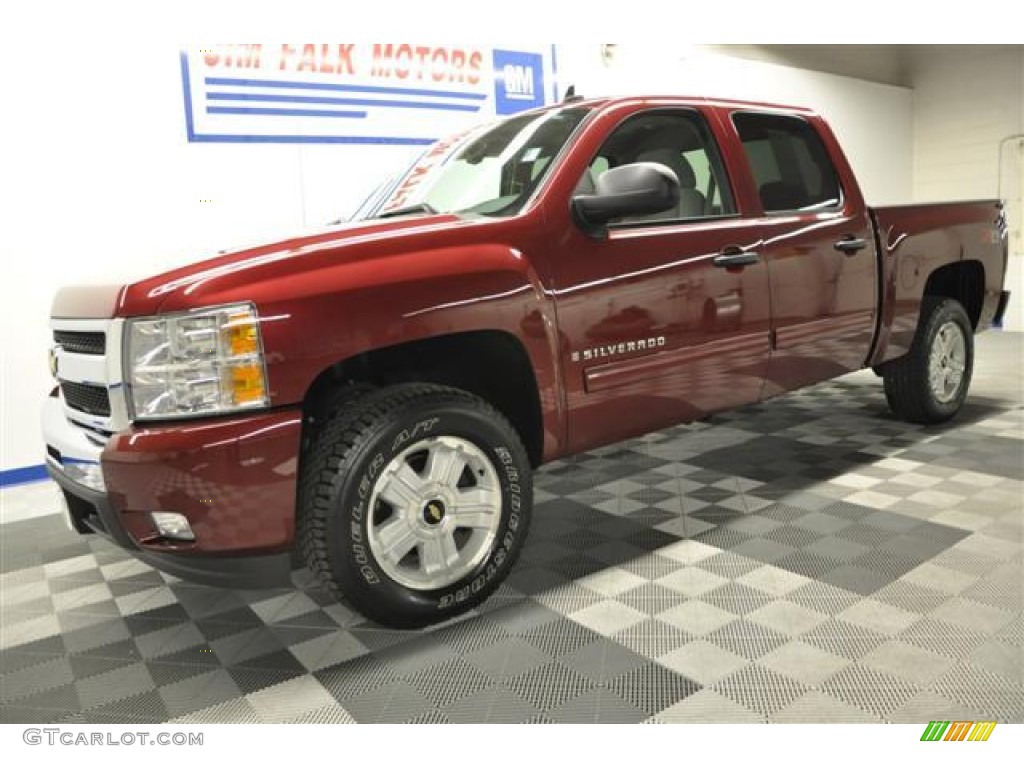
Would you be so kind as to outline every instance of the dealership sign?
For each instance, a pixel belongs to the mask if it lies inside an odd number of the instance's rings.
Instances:
[[[188,141],[196,142],[347,143],[362,144],[428,144],[441,137],[487,120],[543,105],[556,99],[554,47],[507,49],[476,46],[377,43],[373,44],[236,44],[190,49],[180,53]]]

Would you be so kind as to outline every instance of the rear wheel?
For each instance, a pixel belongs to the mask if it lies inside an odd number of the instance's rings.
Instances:
[[[315,433],[303,471],[299,537],[308,563],[327,585],[365,615],[382,624],[398,627],[420,627],[460,614],[485,600],[507,575],[519,553],[527,533],[532,495],[529,461],[517,434],[505,418],[487,403],[464,391],[431,385],[410,384],[380,389],[348,402]]]
[[[902,358],[887,364],[883,370],[885,394],[890,407],[898,416],[914,423],[931,424],[944,422],[953,417],[961,408],[967,396],[973,369],[973,329],[963,306],[953,299],[926,296],[922,304],[917,332],[910,352]]]

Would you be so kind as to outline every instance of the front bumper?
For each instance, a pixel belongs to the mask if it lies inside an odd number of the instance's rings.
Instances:
[[[292,409],[231,418],[132,428],[113,435],[102,445],[66,418],[59,398],[50,397],[44,409],[43,424],[47,448],[47,470],[63,491],[70,525],[79,532],[98,532],[150,565],[184,579],[220,586],[252,588],[290,585],[291,556],[294,533],[297,461],[302,413]],[[195,542],[176,542],[160,537],[148,514],[153,511],[170,511],[186,515],[196,537]],[[90,487],[79,481],[80,466],[99,466],[102,480],[89,479]]]
[[[117,512],[111,504],[106,494],[92,489],[73,481],[62,471],[48,463],[47,471],[63,492],[69,526],[80,532],[93,532],[101,535],[122,547],[139,560],[159,570],[192,582],[225,588],[254,589],[291,586],[292,559],[289,553],[242,557],[190,555],[157,551],[136,545],[120,525]]]

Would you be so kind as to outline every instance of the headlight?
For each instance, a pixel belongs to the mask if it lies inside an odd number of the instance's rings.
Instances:
[[[242,304],[162,317],[129,321],[127,335],[127,360],[125,376],[134,417],[138,419],[159,419],[212,414],[262,407],[269,404],[258,318],[254,306]]]

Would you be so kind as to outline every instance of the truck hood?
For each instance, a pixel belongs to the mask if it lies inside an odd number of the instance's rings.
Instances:
[[[438,214],[356,222],[298,237],[232,251],[151,277],[123,285],[103,286],[80,286],[62,289],[54,299],[52,316],[98,318],[143,316],[190,309],[226,300],[243,300],[246,286],[305,271],[385,257],[389,255],[442,246],[446,240],[457,232],[487,224],[490,220],[469,219],[450,214]]]
[[[79,319],[111,318],[117,315],[126,285],[121,284],[74,286],[60,288],[54,298],[51,308],[51,317],[56,318]]]

